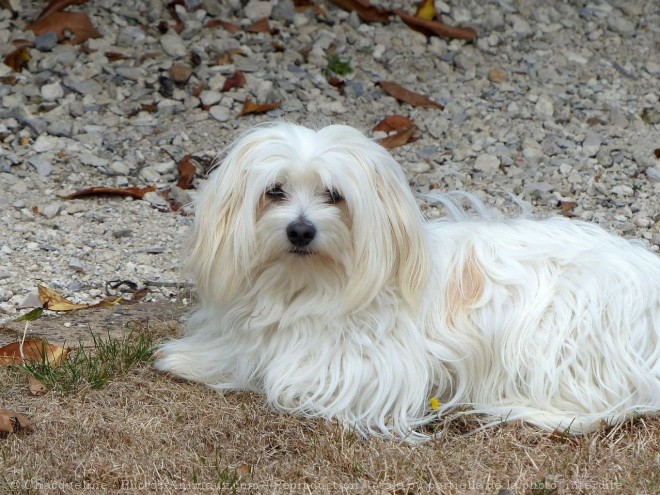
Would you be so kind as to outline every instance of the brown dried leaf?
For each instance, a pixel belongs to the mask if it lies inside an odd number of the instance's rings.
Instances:
[[[262,104],[258,104],[248,99],[246,99],[243,105],[243,107],[239,115],[242,116],[250,114],[254,114],[265,113],[279,107],[279,103],[277,102]]]
[[[418,93],[411,91],[392,81],[379,81],[378,84],[386,93],[400,101],[410,104],[416,107],[435,108],[442,110],[443,106],[431,100],[427,97]]]
[[[307,10],[311,10],[315,15],[322,17],[326,17],[326,14],[323,8],[315,4],[310,0],[294,0],[293,2],[296,12],[302,12]]]
[[[389,23],[389,18],[393,11],[375,6],[371,4],[366,0],[329,0],[334,4],[346,11],[356,11],[359,17],[366,22],[374,22],[386,24]]]
[[[184,23],[176,11],[176,5],[181,5],[185,7],[185,2],[182,0],[173,0],[167,4],[167,9],[170,14],[175,21],[175,25],[173,29],[177,34],[181,34],[185,27]]]
[[[431,36],[435,35],[455,39],[473,39],[477,38],[477,32],[473,28],[450,26],[435,20],[424,20],[397,10],[396,13],[401,19],[405,23],[411,28],[427,36]]]
[[[72,303],[55,291],[39,284],[38,287],[39,297],[43,307],[45,309],[58,312],[67,312],[82,309],[90,309],[100,307],[108,307],[119,303],[122,298],[120,297],[114,300],[102,301],[98,303],[89,305],[83,305]]]
[[[388,133],[401,130],[414,124],[414,122],[408,118],[404,116],[396,114],[387,116],[375,126],[371,131],[375,132],[379,131]]]
[[[101,34],[92,26],[91,21],[86,14],[78,12],[54,12],[46,17],[37,19],[34,23],[27,25],[23,30],[31,30],[37,36],[50,32],[54,32],[57,36],[59,42],[66,44],[80,44],[89,39],[101,37]],[[73,37],[68,39],[65,32],[73,32]]]
[[[59,366],[66,358],[70,350],[51,344],[39,339],[29,339],[23,342],[22,346],[20,341],[6,345],[0,348],[0,366],[10,366],[20,364],[24,362],[35,363],[46,363],[54,367]]]
[[[40,381],[32,376],[28,376],[28,387],[31,395],[36,396],[41,396],[45,395],[48,391],[47,387]]]
[[[225,21],[221,19],[212,19],[206,23],[205,27],[212,28],[221,27],[232,34],[234,34],[241,31],[241,29],[238,25]]]
[[[563,215],[567,217],[573,217],[577,216],[573,212],[572,210],[577,206],[577,203],[573,201],[566,201],[560,200],[558,204],[558,205],[561,209]]]
[[[410,142],[414,141],[413,136],[414,132],[417,130],[417,126],[413,124],[398,131],[394,134],[383,138],[377,141],[380,145],[388,149],[390,149],[401,146]]]
[[[101,196],[108,195],[112,196],[131,197],[142,200],[145,194],[156,191],[156,186],[140,187],[135,187],[119,188],[98,186],[100,187],[93,187],[81,190],[64,197],[66,199],[72,199],[89,196]]]
[[[22,429],[27,428],[31,425],[30,421],[23,415],[19,413],[10,412],[5,410],[0,410],[0,432],[7,433],[14,433]]]
[[[246,83],[246,79],[243,73],[239,70],[236,70],[233,75],[226,79],[221,91],[224,92],[229,91],[230,89],[243,87]]]
[[[9,67],[15,72],[20,72],[27,64],[31,58],[28,47],[20,47],[11,52],[3,58],[3,63]]]
[[[177,169],[179,173],[179,179],[177,183],[177,186],[182,189],[191,189],[193,180],[196,174],[197,170],[194,164],[192,163],[190,154],[186,154],[177,164]]]
[[[655,158],[660,159],[660,148],[656,148],[654,151],[654,154]]]
[[[564,443],[569,444],[573,446],[579,446],[580,442],[578,438],[570,435],[558,429],[556,429],[550,433],[548,437],[552,442],[557,443]]]
[[[268,18],[262,18],[250,25],[245,28],[245,32],[258,33],[265,33],[265,32],[273,34],[273,30],[269,23]]]
[[[38,19],[44,18],[53,13],[62,11],[71,5],[80,5],[88,2],[85,0],[52,0],[48,4],[42,11],[37,18]]]

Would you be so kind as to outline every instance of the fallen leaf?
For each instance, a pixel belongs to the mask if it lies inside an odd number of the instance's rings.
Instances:
[[[577,206],[577,203],[573,201],[566,201],[560,200],[558,204],[558,205],[561,209],[563,215],[567,217],[573,217],[577,216],[573,212],[572,210]]]
[[[315,15],[322,17],[326,17],[326,14],[322,7],[315,4],[310,0],[293,0],[293,2],[296,12],[303,12],[307,10],[311,10]]]
[[[241,31],[241,29],[238,25],[225,21],[221,19],[212,19],[206,23],[205,27],[210,28],[221,27],[232,34],[234,34]]]
[[[378,143],[385,148],[390,149],[401,146],[410,142],[413,141],[413,134],[418,129],[416,125],[413,124],[400,130],[393,134],[378,140]]]
[[[11,52],[3,58],[3,63],[9,67],[15,72],[20,72],[27,64],[31,58],[28,47],[20,47]]]
[[[433,0],[421,0],[419,4],[415,13],[415,17],[419,19],[426,20],[432,20],[436,16],[435,1]]]
[[[175,21],[175,25],[173,29],[177,34],[181,34],[185,27],[183,20],[181,19],[176,10],[176,5],[182,5],[185,9],[185,4],[184,0],[173,0],[167,4],[167,10]]]
[[[400,101],[410,104],[416,107],[435,108],[442,110],[443,106],[431,100],[425,96],[411,91],[392,81],[379,81],[378,84],[386,93]]]
[[[345,81],[335,76],[333,76],[328,79],[328,83],[339,91],[340,94],[344,94],[344,90],[346,83]]]
[[[112,196],[131,197],[137,199],[143,199],[145,194],[156,191],[156,186],[119,188],[98,186],[100,187],[93,187],[81,190],[64,197],[64,199],[72,199],[89,196],[101,196],[108,195]]]
[[[34,396],[40,396],[45,395],[48,391],[47,387],[40,381],[32,376],[28,376],[28,386],[30,393]]]
[[[106,58],[110,61],[114,61],[123,60],[131,57],[119,52],[105,52],[104,54]]]
[[[267,18],[262,18],[250,25],[245,28],[245,32],[258,33],[265,33],[265,32],[273,34],[275,30],[271,27]]]
[[[131,298],[131,301],[136,302],[142,300],[150,291],[151,290],[147,287],[143,287],[143,288],[138,290],[134,292]]]
[[[440,21],[432,20],[424,20],[397,10],[396,13],[401,19],[405,23],[411,28],[427,36],[431,36],[435,35],[455,39],[473,39],[477,38],[477,32],[473,28],[450,26]]]
[[[14,433],[31,425],[30,421],[23,415],[19,413],[10,412],[5,410],[0,410],[0,432],[9,433]]]
[[[246,79],[243,73],[239,70],[236,70],[233,75],[226,79],[221,91],[224,92],[229,91],[230,89],[243,87],[246,83]]]
[[[102,301],[101,302],[89,305],[82,305],[73,303],[69,301],[60,294],[53,290],[38,284],[39,297],[44,309],[59,312],[67,312],[82,309],[90,309],[100,307],[105,307],[112,306],[120,302],[122,298],[120,297],[114,300]]]
[[[101,37],[101,34],[92,26],[91,21],[86,14],[79,12],[55,12],[45,17],[40,18],[31,24],[27,25],[24,30],[31,30],[37,36],[50,32],[54,32],[57,36],[59,42],[66,44],[80,44],[89,39]],[[70,32],[74,34],[69,39],[66,34]]]
[[[24,321],[33,321],[38,319],[42,316],[43,312],[43,307],[38,307],[40,308],[36,308],[29,312],[13,320],[13,321],[17,322]]]
[[[24,362],[33,363],[46,363],[54,367],[59,366],[66,358],[70,350],[51,344],[39,339],[29,339],[22,342],[18,341],[4,346],[0,348],[0,366],[10,366],[20,364]]]
[[[55,291],[39,284],[38,287],[39,298],[42,304],[44,309],[55,311],[70,311],[87,307],[87,305],[74,304]]]
[[[276,102],[263,104],[257,104],[247,98],[244,102],[243,107],[239,115],[242,116],[250,114],[254,114],[265,113],[279,107],[279,103]]]
[[[41,12],[37,17],[37,19],[40,19],[52,14],[52,13],[59,12],[65,9],[71,5],[80,5],[85,3],[89,0],[51,0],[47,5]]]
[[[393,11],[370,4],[367,0],[330,0],[331,2],[344,10],[351,12],[355,10],[360,18],[367,22],[374,22],[386,24],[389,23],[389,18]]]
[[[389,133],[401,130],[414,124],[413,121],[408,118],[401,115],[394,114],[387,116],[375,126],[371,131],[375,132],[379,131]]]
[[[197,170],[194,164],[192,163],[190,154],[186,154],[177,164],[177,169],[179,173],[179,179],[177,183],[177,186],[182,189],[191,189],[193,180],[196,174]]]

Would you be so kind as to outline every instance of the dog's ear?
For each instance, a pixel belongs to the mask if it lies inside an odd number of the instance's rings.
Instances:
[[[195,217],[193,234],[188,245],[187,271],[193,275],[200,298],[204,301],[212,301],[220,303],[231,299],[249,279],[251,253],[255,243],[254,236],[255,209],[246,203],[247,173],[244,166],[245,157],[254,144],[249,135],[238,142],[223,161],[211,175],[200,193],[195,205]]]
[[[354,214],[354,240],[355,256],[353,272],[353,282],[364,287],[371,284],[372,296],[382,289],[382,285],[394,282],[402,298],[413,308],[418,307],[425,289],[430,268],[430,264],[426,238],[424,232],[424,219],[409,188],[402,170],[389,153],[374,143],[374,148],[363,156],[363,160],[372,161],[374,177],[372,199]],[[351,297],[350,289],[347,297]]]

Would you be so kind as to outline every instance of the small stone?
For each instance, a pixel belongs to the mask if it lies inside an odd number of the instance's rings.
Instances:
[[[494,68],[489,71],[488,78],[491,82],[498,84],[507,81],[507,77],[506,75],[501,69],[497,68]]]
[[[654,167],[647,167],[645,171],[645,175],[653,182],[660,182],[660,168]]]
[[[149,183],[158,183],[161,179],[160,173],[152,167],[147,166],[140,171],[140,175]],[[152,194],[151,192],[147,194]],[[152,193],[155,194],[157,193]]]
[[[532,33],[532,29],[530,23],[523,17],[519,15],[515,14],[511,16],[511,18],[513,25],[513,30],[517,33],[523,35],[527,35]]]
[[[60,137],[71,137],[73,128],[71,121],[61,120],[57,120],[50,123],[46,129],[46,131],[48,134]]]
[[[221,92],[210,90],[206,90],[201,92],[199,96],[201,102],[204,107],[209,107],[217,103],[221,100],[223,96]]]
[[[225,122],[231,119],[231,114],[228,108],[223,106],[218,105],[212,106],[209,110],[209,114],[215,119],[221,122]]]
[[[193,70],[189,64],[185,63],[174,63],[170,68],[168,72],[170,77],[175,83],[182,84],[187,82],[190,78],[192,74]]]
[[[586,157],[595,157],[600,149],[602,142],[600,136],[592,132],[587,132],[587,133],[583,142],[582,145],[583,152]]]
[[[628,36],[632,35],[635,31],[636,23],[632,21],[626,16],[620,12],[613,12],[613,13],[607,17],[610,29],[624,36]]]
[[[176,58],[181,58],[187,56],[187,49],[183,41],[180,36],[172,32],[169,32],[161,36],[160,41],[162,47],[165,52],[169,55]]]
[[[59,81],[51,84],[46,84],[41,87],[40,91],[42,98],[48,101],[53,101],[62,98],[64,95],[64,91]]]
[[[142,252],[150,254],[160,254],[164,252],[165,250],[163,247],[159,246],[149,246],[137,250],[138,252]]]
[[[488,173],[492,173],[498,171],[501,164],[500,160],[497,156],[489,154],[483,154],[479,155],[475,161],[474,168],[480,171]]]
[[[68,264],[69,267],[77,271],[83,272],[87,272],[87,268],[82,261],[76,258],[70,258]]]
[[[39,136],[32,146],[34,151],[38,153],[41,153],[49,151],[58,150],[64,149],[66,146],[61,139],[44,134]]]
[[[0,291],[0,300],[4,302],[6,302],[10,300],[14,295],[13,291],[6,289],[4,289]]]
[[[270,16],[272,10],[272,6],[270,2],[266,1],[259,1],[251,0],[243,9],[243,14],[247,17],[253,22]]]
[[[48,176],[53,172],[54,168],[47,159],[42,156],[34,156],[28,159],[28,161],[36,170],[39,175],[44,176]]]
[[[170,207],[168,202],[161,195],[156,192],[149,192],[144,195],[143,199],[153,205],[159,207],[169,209]]]
[[[82,153],[79,158],[81,163],[85,165],[97,167],[104,167],[108,165],[108,160],[104,158],[93,155],[89,153]]]
[[[57,203],[51,203],[41,208],[40,209],[40,213],[44,216],[49,219],[51,219],[58,215],[61,209],[61,205]]]
[[[43,52],[51,51],[57,44],[58,41],[56,33],[50,31],[35,37],[34,41],[36,49]]]
[[[18,306],[19,309],[32,308],[42,307],[42,303],[40,299],[37,291],[36,290],[27,295],[23,300]]]
[[[545,118],[551,118],[554,113],[554,103],[552,99],[549,95],[543,94],[539,96],[537,101],[535,105],[535,111],[538,116]]]
[[[128,175],[130,172],[130,168],[126,163],[119,161],[114,161],[109,165],[109,169],[113,172],[120,175]]]
[[[133,234],[133,230],[129,228],[119,228],[121,229],[117,229],[113,230],[112,235],[116,238],[130,237]]]
[[[287,22],[292,22],[296,12],[294,3],[290,0],[280,0],[272,9],[270,17],[274,20],[283,20]]]
[[[634,194],[634,190],[629,186],[625,185],[618,185],[620,186],[616,186],[611,189],[612,193],[622,196],[631,196]]]

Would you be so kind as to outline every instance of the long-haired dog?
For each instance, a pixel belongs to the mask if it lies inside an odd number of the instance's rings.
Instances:
[[[261,393],[276,409],[309,417],[336,418],[359,433],[418,440],[425,437],[417,428],[451,409],[479,414],[489,424],[521,419],[547,429],[561,428],[580,434],[636,414],[660,411],[660,258],[639,243],[627,241],[590,224],[558,217],[544,220],[469,218],[425,222],[399,165],[386,150],[351,127],[332,125],[317,131],[291,124],[277,124],[254,129],[238,139],[198,196],[189,266],[197,285],[201,305],[191,319],[187,335],[160,346],[156,368],[223,390],[246,390]]]

